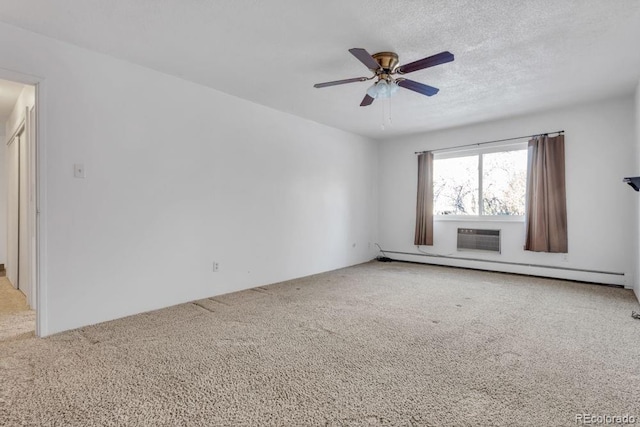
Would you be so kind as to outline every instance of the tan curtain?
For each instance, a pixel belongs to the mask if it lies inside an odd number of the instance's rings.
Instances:
[[[526,237],[525,250],[541,252],[551,252],[564,253],[568,252],[567,229],[564,135],[553,137],[542,135],[531,139],[528,144],[527,198],[526,209]]]
[[[414,245],[433,245],[433,153],[429,152],[425,152],[418,155],[418,175],[417,198],[416,222]]]

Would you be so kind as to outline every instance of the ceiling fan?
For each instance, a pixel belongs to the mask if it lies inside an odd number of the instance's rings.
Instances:
[[[401,75],[453,61],[455,56],[447,51],[442,52],[398,67],[398,55],[393,52],[381,52],[371,55],[364,48],[353,48],[348,51],[375,74],[370,77],[360,77],[315,84],[314,87],[321,88],[349,83],[366,81],[377,78],[376,82],[368,90],[360,106],[368,106],[377,98],[387,98],[394,94],[399,86],[427,96],[438,94],[439,89],[411,80],[400,77],[394,79],[393,75],[399,74]]]

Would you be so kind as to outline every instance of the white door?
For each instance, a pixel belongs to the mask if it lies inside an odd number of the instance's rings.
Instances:
[[[18,243],[19,248],[18,255],[18,288],[25,294],[27,303],[31,304],[32,296],[30,272],[30,253],[29,246],[30,246],[28,205],[29,201],[29,175],[30,171],[29,158],[29,142],[24,132],[20,135],[19,172],[19,220]]]
[[[19,231],[19,169],[20,139],[21,135],[17,135],[8,143],[7,158],[8,188],[7,197],[7,264],[6,268],[7,272],[7,277],[15,289],[19,287],[18,267],[19,253],[19,241],[18,237]]]

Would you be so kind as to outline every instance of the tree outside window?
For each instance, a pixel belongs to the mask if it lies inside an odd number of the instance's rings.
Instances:
[[[485,152],[461,153],[457,155],[448,153],[434,159],[434,214],[439,215],[509,216],[524,216],[525,202],[527,158],[526,144],[521,143],[516,146],[511,146],[503,151],[498,151],[494,148]]]

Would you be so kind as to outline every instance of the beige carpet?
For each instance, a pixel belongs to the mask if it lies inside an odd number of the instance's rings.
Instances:
[[[24,294],[12,286],[6,277],[0,277],[0,341],[12,339],[33,338],[35,329],[35,311],[29,309]]]
[[[161,310],[40,339],[0,341],[0,425],[81,426],[574,426],[576,414],[640,416],[640,322],[629,315],[639,307],[631,291],[585,284],[411,264],[374,262],[328,273]]]

